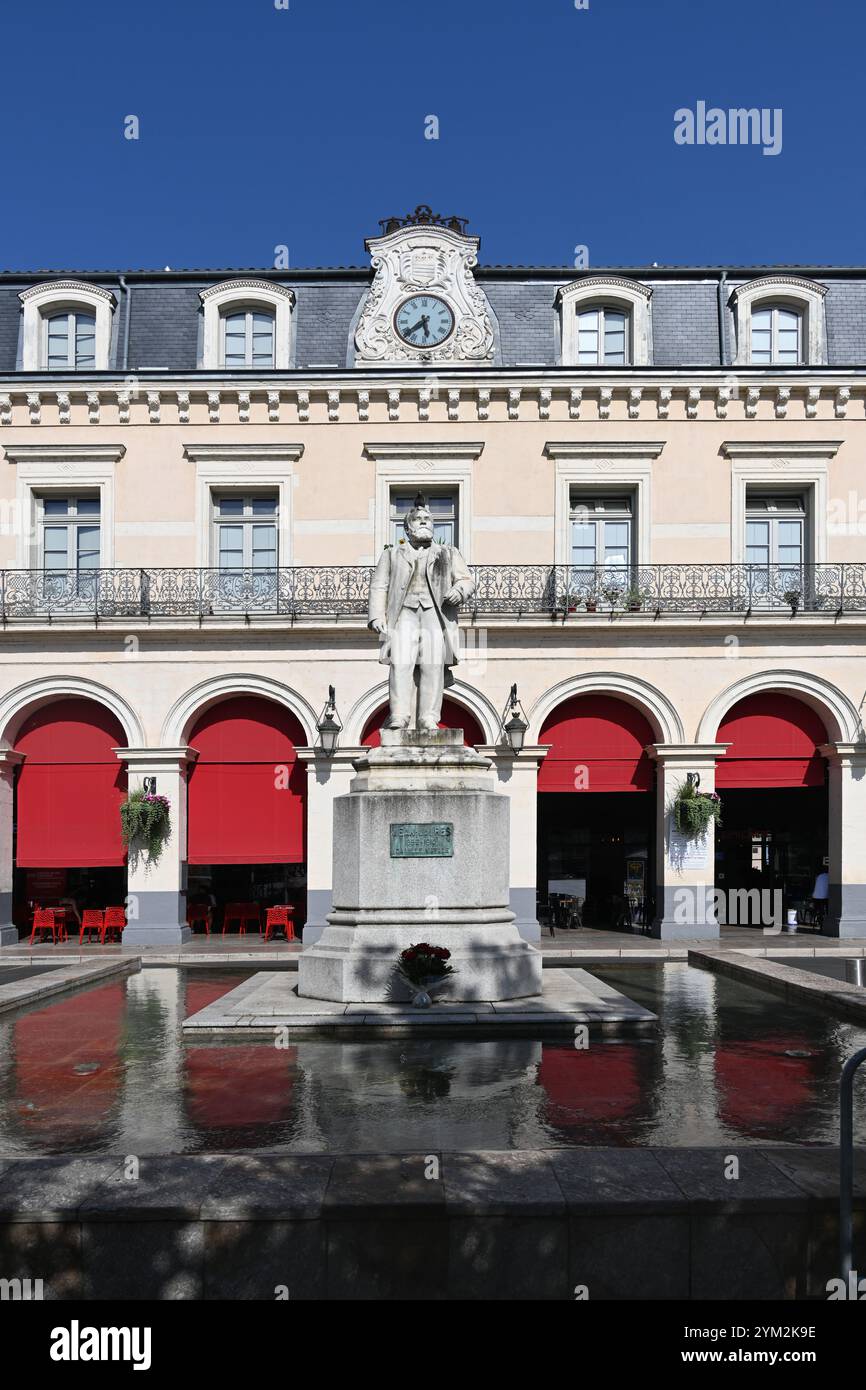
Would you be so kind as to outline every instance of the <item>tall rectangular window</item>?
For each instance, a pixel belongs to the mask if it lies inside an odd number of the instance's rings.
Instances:
[[[773,494],[748,490],[746,502],[746,544],[745,555],[751,593],[757,595],[772,593],[779,595],[802,591],[804,567],[806,563],[807,519],[805,499],[801,494]]]
[[[458,502],[456,489],[437,489],[424,494],[434,522],[434,539],[442,544],[458,545]],[[403,524],[406,514],[412,509],[417,490],[413,491],[393,490],[391,494],[390,515],[391,542],[395,545],[407,542]]]
[[[571,563],[573,567],[589,570],[601,569],[614,578],[621,577],[624,581],[634,560],[633,524],[634,520],[633,497],[629,494],[608,496],[573,493],[571,500]]]
[[[100,558],[100,499],[98,495],[78,495],[46,495],[38,500],[41,562],[44,570],[56,574],[62,571],[76,573],[98,569]]]
[[[278,503],[276,494],[222,494],[214,497],[214,542],[215,562],[218,569],[227,572],[249,569],[259,572],[274,572],[278,565]]]

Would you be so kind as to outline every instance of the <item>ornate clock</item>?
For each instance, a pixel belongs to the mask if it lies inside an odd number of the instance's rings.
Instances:
[[[453,312],[447,303],[438,296],[427,294],[416,294],[399,303],[394,315],[394,328],[399,337],[410,346],[423,349],[437,347],[446,341],[453,332],[455,321]]]

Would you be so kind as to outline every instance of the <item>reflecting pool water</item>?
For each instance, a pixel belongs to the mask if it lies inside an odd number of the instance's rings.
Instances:
[[[593,1041],[585,1052],[560,1040],[429,1038],[351,1042],[326,1039],[293,1042],[284,1050],[264,1042],[184,1042],[179,1023],[242,981],[250,971],[151,969],[3,1018],[0,1027],[0,1154],[130,1153],[268,1150],[288,1152],[547,1148],[584,1145],[708,1145],[724,1143],[836,1143],[838,1076],[845,1057],[866,1043],[865,1030],[685,964],[590,967],[596,974],[660,1016],[657,1032],[638,1038]],[[866,1143],[866,1081],[858,1082],[857,1139]]]

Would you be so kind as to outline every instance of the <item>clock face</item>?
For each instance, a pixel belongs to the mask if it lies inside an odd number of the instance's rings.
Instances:
[[[430,295],[415,295],[403,301],[397,309],[394,318],[395,330],[402,340],[413,347],[421,348],[438,346],[448,338],[454,327],[454,315],[449,306],[439,297]]]

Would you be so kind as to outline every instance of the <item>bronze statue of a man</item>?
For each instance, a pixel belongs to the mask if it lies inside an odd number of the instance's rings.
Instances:
[[[389,686],[390,710],[384,728],[408,728],[413,721],[420,732],[433,732],[438,728],[445,685],[453,683],[452,667],[458,662],[458,607],[474,592],[474,582],[463,558],[455,547],[434,540],[434,521],[424,496],[419,493],[403,522],[408,543],[385,549],[374,573],[369,596],[368,626],[381,637],[379,661],[390,666]],[[417,689],[417,713],[413,708],[413,697]]]

